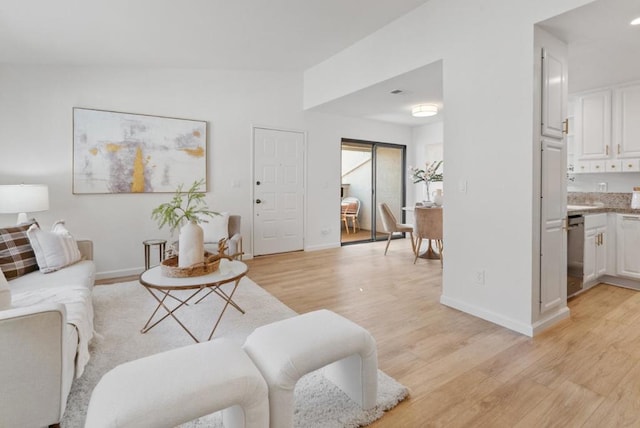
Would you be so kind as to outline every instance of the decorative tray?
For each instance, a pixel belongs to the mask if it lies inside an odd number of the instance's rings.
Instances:
[[[163,276],[174,278],[181,278],[203,276],[211,273],[215,271],[219,268],[221,257],[219,254],[213,254],[205,251],[204,256],[204,262],[195,264],[187,267],[178,267],[178,257],[176,256],[166,259],[161,262],[161,271]]]

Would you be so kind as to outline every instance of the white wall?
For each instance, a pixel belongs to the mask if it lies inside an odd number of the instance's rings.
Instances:
[[[68,227],[77,237],[94,240],[98,277],[110,277],[138,273],[143,265],[143,239],[168,238],[169,232],[158,230],[150,215],[152,209],[169,198],[170,194],[73,195],[71,191],[72,175],[72,106],[204,120],[208,122],[208,203],[212,209],[241,215],[245,252],[251,252],[252,181],[251,160],[251,125],[259,125],[307,131],[308,160],[307,171],[307,210],[305,246],[309,249],[338,246],[340,241],[340,141],[342,137],[409,143],[410,129],[371,122],[302,112],[302,77],[300,73],[249,72],[242,71],[75,67],[22,67],[0,66],[0,184],[23,183],[46,183],[50,189],[50,211],[33,214],[45,228],[58,219],[65,219]],[[0,215],[0,225],[15,224],[15,215]]]
[[[428,161],[429,164],[435,161],[439,161],[444,159],[444,137],[443,122],[441,121],[412,128],[412,139],[414,151],[415,167],[424,167]],[[418,202],[425,198],[423,182],[413,185],[413,201]],[[430,193],[438,189],[443,189],[443,182],[436,182],[430,184]],[[440,169],[444,172],[444,162]]]
[[[393,143],[412,147],[411,136],[411,127],[391,125],[386,123],[313,112],[305,112],[305,120],[309,143],[308,160],[308,216],[305,249],[312,250],[336,247],[340,245],[340,220],[341,142],[342,138],[360,140]]]
[[[446,204],[444,223],[446,254],[443,277],[443,303],[528,334],[533,332],[532,298],[534,283],[533,243],[534,217],[534,188],[540,184],[534,182],[533,103],[534,75],[533,52],[533,29],[536,22],[590,2],[586,0],[543,0],[532,2],[505,0],[431,0],[422,6],[305,73],[304,106],[311,107],[442,59],[445,109],[444,126],[446,178],[444,185]],[[485,285],[477,285],[474,280],[478,271],[485,271]]]
[[[247,219],[251,218],[250,183],[251,123],[304,129],[303,115],[300,109],[301,80],[297,74],[199,70],[94,68],[2,67],[0,71],[0,142],[3,154],[0,160],[0,182],[29,182],[50,184],[51,210],[35,215],[46,227],[57,218],[64,218],[70,230],[79,237],[94,239],[98,271],[104,276],[128,274],[143,265],[142,240],[155,237],[168,237],[168,232],[158,230],[150,215],[152,208],[169,199],[168,194],[72,195],[72,106],[204,120],[208,122],[208,203],[212,209],[229,211],[243,216],[243,235],[249,239],[250,229]],[[2,219],[3,225],[12,220],[12,215]]]

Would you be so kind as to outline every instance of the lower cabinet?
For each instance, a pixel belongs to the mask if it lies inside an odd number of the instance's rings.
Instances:
[[[616,253],[617,264],[616,273],[621,276],[637,279],[640,279],[640,215],[617,214]]]
[[[607,214],[594,214],[585,216],[584,261],[583,259],[584,273],[583,280],[585,284],[593,283],[607,272]]]

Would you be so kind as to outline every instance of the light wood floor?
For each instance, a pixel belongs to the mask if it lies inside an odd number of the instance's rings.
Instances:
[[[385,242],[346,246],[338,249],[262,257],[248,261],[251,278],[290,307],[300,313],[322,308],[328,308],[360,324],[372,332],[377,341],[380,368],[411,389],[411,396],[372,426],[377,427],[605,427],[640,426],[640,293],[607,285],[600,285],[570,301],[571,319],[532,339],[439,304],[441,289],[440,261],[419,259],[414,266],[408,241],[396,240],[391,243],[387,256],[383,256]]]

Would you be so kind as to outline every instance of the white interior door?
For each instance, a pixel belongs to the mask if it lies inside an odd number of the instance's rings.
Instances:
[[[302,250],[303,246],[304,166],[304,133],[261,128],[254,128],[254,213],[253,236],[253,252],[255,256]]]

